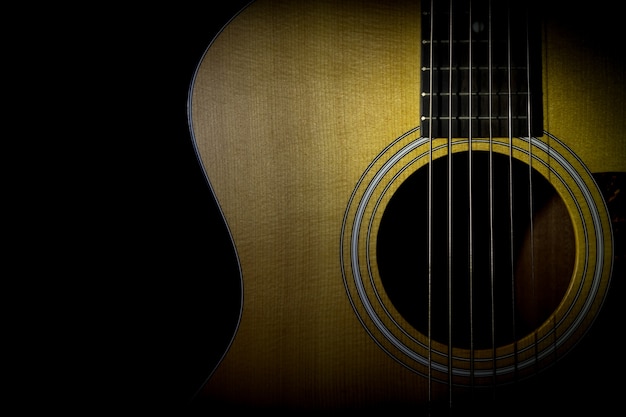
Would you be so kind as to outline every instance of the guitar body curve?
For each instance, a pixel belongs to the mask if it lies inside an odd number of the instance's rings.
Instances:
[[[427,367],[413,366],[387,345],[389,339],[375,335],[374,316],[364,311],[350,271],[351,259],[369,248],[356,246],[356,255],[350,254],[350,224],[371,219],[357,213],[359,205],[353,199],[365,200],[369,168],[399,138],[412,141],[420,139],[420,97],[421,9],[416,1],[319,0],[304,2],[257,0],[245,8],[224,28],[207,49],[195,75],[189,97],[189,119],[197,152],[232,236],[241,269],[243,307],[234,340],[198,395],[224,405],[257,408],[334,410],[391,405],[422,406],[431,401],[446,401],[450,385],[429,380]],[[573,31],[570,21],[548,14],[543,30],[543,75],[544,137],[537,140],[536,148],[563,142],[568,151],[560,150],[584,179],[581,193],[591,190],[590,206],[598,206],[601,229],[597,233],[605,251],[590,259],[599,264],[600,296],[592,302],[592,317],[603,303],[611,270],[612,240],[606,206],[589,172],[626,172],[626,142],[620,137],[626,129],[624,63],[616,54],[601,55]],[[548,177],[561,168],[546,155]],[[580,228],[575,222],[573,235],[580,236],[588,215],[581,214]],[[569,211],[577,204],[577,190],[565,201]],[[554,181],[557,187],[568,188],[570,181]],[[372,309],[386,309],[385,301]],[[584,274],[579,287],[587,288]],[[376,299],[376,290],[365,298]]]

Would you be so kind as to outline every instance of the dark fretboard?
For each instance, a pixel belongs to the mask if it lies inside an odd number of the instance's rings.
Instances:
[[[533,13],[526,10],[525,2],[515,2],[521,5],[507,5],[507,1],[468,0],[434,1],[434,11],[429,0],[423,0],[422,5],[422,55],[421,59],[422,75],[421,79],[422,91],[422,131],[424,136],[435,137],[498,137],[517,136],[540,135],[542,130],[541,53],[541,37]],[[432,121],[432,136],[430,131]]]

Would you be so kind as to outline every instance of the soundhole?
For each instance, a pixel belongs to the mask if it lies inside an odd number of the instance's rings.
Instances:
[[[548,180],[527,164],[494,152],[491,169],[488,152],[476,151],[472,153],[472,176],[468,175],[468,152],[454,153],[452,157],[452,189],[448,191],[448,156],[435,159],[432,165],[432,203],[428,200],[429,173],[427,167],[419,168],[399,186],[384,210],[377,237],[377,264],[384,290],[393,306],[413,328],[435,341],[462,348],[486,349],[511,343],[532,332],[550,317],[564,297],[573,273],[575,253],[575,243],[573,227],[565,204]],[[430,239],[428,210],[432,204],[432,211]],[[429,276],[429,247],[432,268]],[[490,183],[490,169],[494,174]],[[452,220],[449,228],[449,212]]]

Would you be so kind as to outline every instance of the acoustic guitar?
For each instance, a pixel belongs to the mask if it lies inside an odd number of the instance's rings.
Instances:
[[[605,22],[606,10],[562,10],[539,3],[492,1],[258,0],[250,3],[226,24],[208,47],[193,77],[188,102],[189,123],[198,157],[231,236],[242,287],[239,316],[224,354],[198,391],[194,402],[245,410],[306,411],[467,409],[534,410],[549,402],[560,410],[576,408],[576,398],[594,403],[613,391],[601,391],[600,369],[619,370],[621,361],[610,332],[592,338],[615,286],[619,247],[609,204],[618,193],[604,184],[626,172],[625,64],[612,36],[618,32]]]

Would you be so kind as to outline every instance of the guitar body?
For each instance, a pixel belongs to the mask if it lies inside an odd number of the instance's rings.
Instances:
[[[425,164],[425,159],[393,179],[377,179],[378,172],[390,177],[410,165],[402,160],[392,164],[393,157],[420,139],[421,18],[419,1],[320,0],[307,1],[261,0],[251,3],[227,24],[208,48],[196,72],[189,98],[190,125],[200,160],[231,236],[238,259],[242,284],[240,319],[225,354],[197,396],[229,406],[330,410],[392,405],[417,407],[482,392],[477,387],[491,385],[490,366],[477,364],[476,387],[463,373],[462,359],[475,356],[466,348],[452,348],[452,366],[460,372],[447,373],[447,358],[433,358],[429,368],[427,332],[411,325],[395,308],[380,285],[375,238],[386,206],[407,177]],[[552,304],[556,312],[534,334],[558,341],[558,347],[546,349],[548,359],[564,356],[582,340],[609,292],[613,252],[611,227],[604,200],[590,173],[626,171],[625,111],[626,87],[623,57],[596,48],[573,26],[582,20],[547,12],[542,31],[543,136],[534,143],[519,142],[546,154],[538,159],[537,168],[556,190],[562,203],[545,217],[536,216],[535,227],[569,229],[571,267],[566,268],[565,295]],[[510,359],[530,343],[522,334],[513,343],[505,342],[496,353],[498,367],[514,367],[526,358]],[[493,381],[508,387],[522,386],[549,366],[533,365]],[[536,252],[556,254],[550,263],[559,265],[561,240],[555,231],[549,239],[536,234]],[[568,314],[573,309],[583,322],[568,338],[549,328]],[[445,340],[431,345],[435,352],[447,352]],[[427,144],[427,140],[406,153],[407,160]],[[489,355],[490,349],[476,349],[476,358]],[[572,219],[554,227],[565,212]],[[467,151],[467,142],[460,141],[457,152]],[[493,390],[487,387],[485,398],[493,398]],[[580,176],[565,173],[570,165]],[[573,297],[582,292],[581,307]],[[577,205],[587,191],[589,199]],[[566,162],[555,161],[560,154]]]

